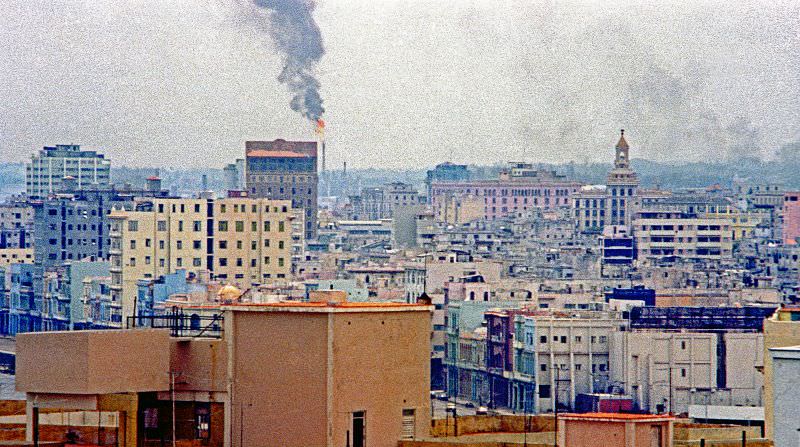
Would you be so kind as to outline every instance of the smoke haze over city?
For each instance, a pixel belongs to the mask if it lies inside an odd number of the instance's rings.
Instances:
[[[732,160],[746,155],[772,159],[781,147],[800,140],[800,7],[797,2],[681,2],[665,7],[662,2],[610,2],[436,1],[327,1],[311,9],[326,47],[312,71],[325,101],[329,166],[368,167],[375,164],[396,168],[432,165],[446,160],[484,164],[515,160],[554,162],[607,161],[620,128],[625,128],[633,157],[663,161]],[[119,165],[218,166],[239,156],[245,139],[315,139],[307,118],[319,112],[294,112],[289,106],[294,93],[278,80],[285,65],[284,52],[269,38],[268,23],[255,21],[239,1],[166,1],[95,2],[3,0],[0,6],[0,159],[21,162],[36,148],[55,143],[75,143],[103,151]]]

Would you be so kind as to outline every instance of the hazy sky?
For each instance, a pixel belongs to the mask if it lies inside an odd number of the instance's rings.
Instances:
[[[421,167],[448,160],[469,163],[490,163],[512,159],[534,161],[610,161],[619,128],[624,127],[634,156],[659,160],[702,160],[750,153],[770,157],[780,145],[800,139],[800,1],[613,1],[320,0],[315,11],[327,51],[318,68],[328,125],[329,166]],[[284,64],[275,52],[263,17],[253,17],[245,0],[0,0],[0,161],[22,161],[43,144],[74,143],[105,152],[116,166],[219,166],[243,155],[245,139],[313,139],[312,126],[289,108],[290,92],[276,80]]]

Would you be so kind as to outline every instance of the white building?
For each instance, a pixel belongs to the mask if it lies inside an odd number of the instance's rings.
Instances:
[[[45,147],[32,157],[26,168],[26,191],[28,196],[40,198],[63,190],[64,184],[63,179],[69,177],[73,179],[78,189],[94,186],[110,184],[110,162],[103,157],[105,156],[94,151],[81,151],[79,145],[57,145],[53,147]]]
[[[775,446],[786,446],[797,445],[800,438],[800,400],[797,396],[798,385],[800,385],[800,345],[791,347],[773,348],[769,349],[769,354],[772,360],[773,375],[772,373],[773,397],[772,427],[774,427],[771,436]]]

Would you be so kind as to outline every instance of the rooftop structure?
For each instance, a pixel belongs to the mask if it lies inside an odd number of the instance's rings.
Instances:
[[[210,446],[286,446],[335,445],[395,447],[400,439],[409,439],[427,434],[430,425],[429,374],[428,354],[431,306],[410,304],[326,302],[281,303],[222,306],[225,330],[221,339],[201,338],[170,338],[167,331],[151,329],[24,334],[18,337],[17,388],[27,393],[29,408],[127,411],[124,445],[138,445],[146,438],[169,438],[174,424],[179,442],[202,442]],[[171,399],[175,400],[176,415],[189,415],[172,421]],[[30,411],[28,433],[33,425]]]

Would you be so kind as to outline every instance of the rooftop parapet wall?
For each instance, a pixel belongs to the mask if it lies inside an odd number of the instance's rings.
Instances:
[[[165,330],[104,330],[92,331],[26,333],[17,335],[17,363],[16,386],[18,391],[33,393],[99,394],[127,392],[169,391],[170,345],[169,331]]]

